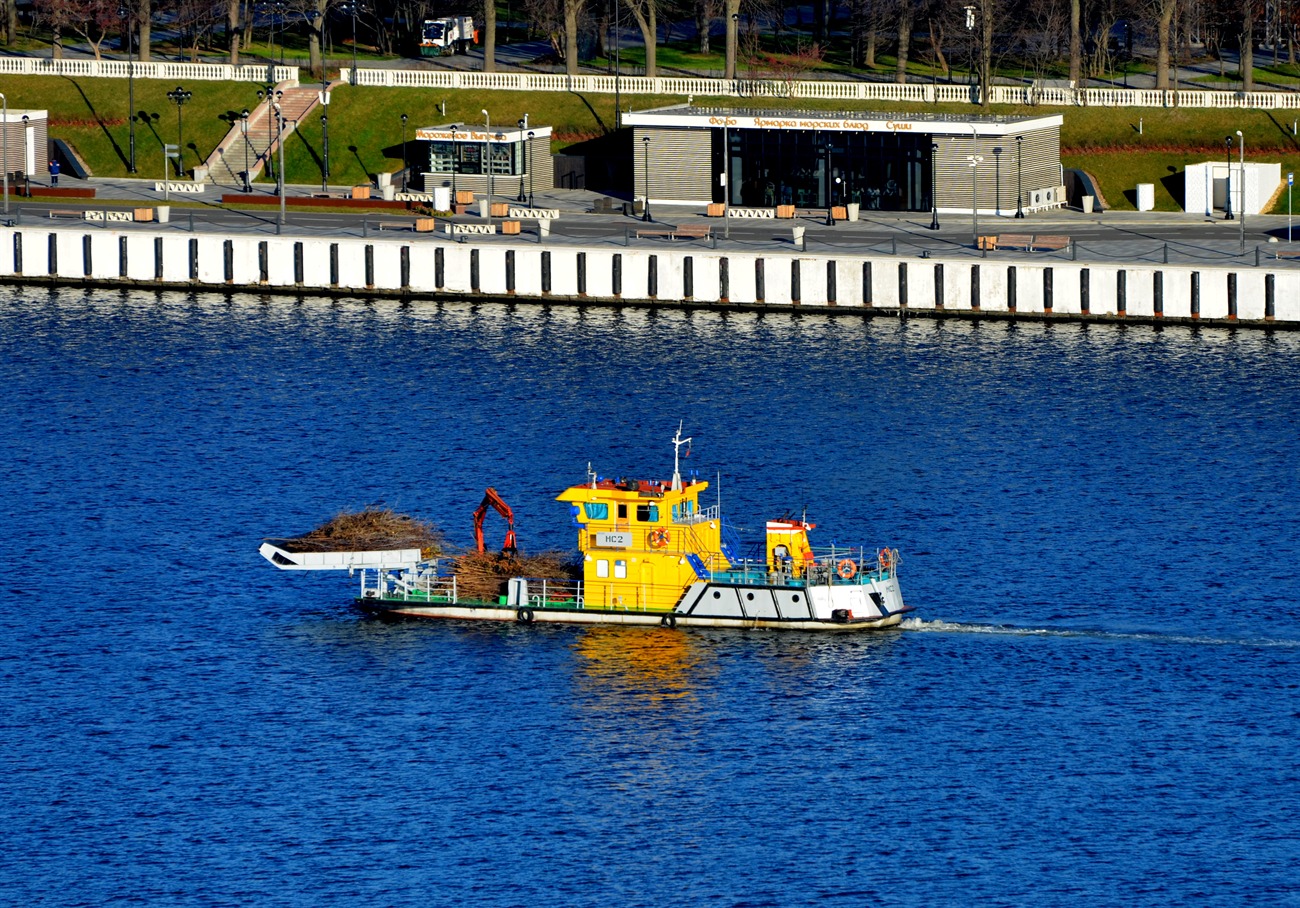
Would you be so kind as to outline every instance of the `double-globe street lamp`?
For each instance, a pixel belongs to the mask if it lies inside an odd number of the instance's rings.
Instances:
[[[1246,220],[1245,191],[1244,148],[1244,136],[1242,130],[1236,130],[1238,141],[1240,159],[1239,206],[1238,204],[1240,228],[1240,253],[1245,254],[1245,238]],[[1229,194],[1231,185],[1231,180],[1229,180]]]
[[[1232,180],[1231,167],[1231,154],[1233,141],[1233,137],[1230,135],[1225,137],[1227,168],[1227,178],[1225,196],[1225,220],[1233,220],[1231,184]]]
[[[329,166],[328,118],[326,114],[321,114],[320,119],[322,127],[322,193],[328,192]]]
[[[402,160],[403,164],[402,173],[402,191],[404,194],[407,190],[407,170],[408,168],[406,138],[406,127],[408,120],[408,116],[405,112],[400,115],[402,127]]]
[[[649,156],[650,140],[649,136],[643,136],[644,164],[644,187],[643,210],[642,221],[649,222],[653,220],[651,215],[650,200],[649,167]]]
[[[529,188],[527,204],[530,209],[534,207],[534,201],[533,152],[535,132],[530,130],[527,135],[528,143],[528,153],[527,157],[528,163]]]
[[[3,144],[2,152],[3,156],[3,212],[6,216],[9,212],[9,181],[8,140],[7,142],[8,127],[7,96],[0,92],[0,102],[3,118],[0,122],[1,133],[0,140]]]
[[[179,86],[174,90],[167,92],[167,98],[177,106],[178,118],[178,150],[179,170],[178,177],[184,177],[185,171],[183,159],[184,155],[183,130],[183,120],[182,113],[183,107],[192,97],[192,92]]]
[[[492,224],[492,209],[493,177],[490,117],[489,113],[485,108],[481,110],[485,120],[485,141],[487,173],[487,197],[486,201],[487,215],[487,221],[490,228]]]
[[[932,143],[931,148],[932,155],[931,162],[931,189],[932,219],[929,229],[934,230],[940,230],[940,224],[937,209],[937,159],[939,148],[938,143]]]
[[[271,177],[275,177],[274,159],[271,152],[274,141],[272,125],[271,109],[276,93],[274,83],[268,83],[264,89],[260,89],[256,92],[259,102],[265,101],[267,105],[267,119],[268,145],[266,151],[266,162],[268,173]]]
[[[525,186],[523,169],[520,169],[519,189],[516,201],[521,204],[527,201],[524,190]],[[521,133],[526,128],[527,122],[527,118],[522,118],[518,120],[518,127]],[[516,162],[521,164],[524,162]]]
[[[244,162],[244,167],[242,175],[243,179],[243,190],[246,194],[251,193],[249,154],[248,126],[250,113],[248,109],[244,108],[240,115],[241,130],[243,138]]]
[[[1020,219],[1025,217],[1022,204],[1023,195],[1022,186],[1022,155],[1023,135],[1016,136],[1017,158],[1017,206],[1015,218]]]
[[[136,174],[136,150],[134,88],[134,47],[133,20],[131,8],[124,3],[119,6],[118,12],[124,23],[123,28],[123,38],[127,45],[128,53],[128,92],[129,118],[129,149],[128,172],[132,174]]]

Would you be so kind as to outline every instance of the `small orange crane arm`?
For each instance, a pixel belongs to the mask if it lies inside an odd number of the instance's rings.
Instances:
[[[479,552],[485,552],[483,528],[485,518],[490,507],[507,521],[507,528],[502,553],[513,555],[517,553],[517,542],[514,527],[514,518],[513,511],[494,488],[488,486],[482,501],[473,513],[475,542]]]

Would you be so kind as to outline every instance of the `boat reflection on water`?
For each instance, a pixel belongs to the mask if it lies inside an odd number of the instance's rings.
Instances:
[[[610,626],[594,626],[583,629],[573,647],[578,658],[575,663],[584,687],[601,698],[616,694],[622,702],[625,695],[635,695],[644,705],[692,697],[698,684],[713,674],[713,669],[704,658],[708,653],[693,636],[672,629]]]

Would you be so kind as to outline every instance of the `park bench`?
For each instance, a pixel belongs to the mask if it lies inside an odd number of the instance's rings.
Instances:
[[[636,238],[659,237],[665,237],[670,240],[681,239],[706,239],[711,236],[712,226],[707,224],[688,224],[672,227],[638,228],[636,232]]]
[[[1018,249],[1030,252],[1039,251],[1056,251],[1068,249],[1070,245],[1070,240],[1069,236],[1053,235],[1038,235],[1002,234],[1002,235],[980,238],[980,249]]]
[[[81,210],[61,209],[51,209],[48,216],[52,219],[57,218],[69,218],[82,219],[85,213]]]

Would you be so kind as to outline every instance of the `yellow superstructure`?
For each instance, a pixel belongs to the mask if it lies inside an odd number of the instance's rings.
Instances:
[[[584,561],[584,593],[587,607],[670,612],[690,584],[711,572],[726,571],[731,565],[723,553],[721,520],[716,508],[702,510],[699,499],[709,483],[697,480],[684,482],[676,475],[673,481],[599,479],[594,477],[588,483],[567,488],[556,500],[569,503],[574,522],[579,528],[578,546]]]

